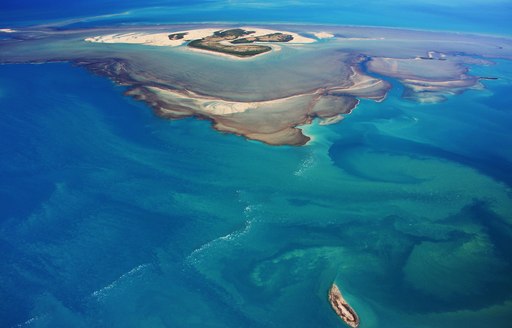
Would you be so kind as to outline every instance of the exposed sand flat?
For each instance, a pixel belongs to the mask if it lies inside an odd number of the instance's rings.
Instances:
[[[412,59],[374,58],[368,63],[368,67],[371,71],[398,79],[406,88],[404,92],[403,97],[422,103],[430,103],[439,102],[445,100],[446,96],[460,93],[468,89],[479,87],[478,77],[467,75],[467,68],[463,67],[460,62],[453,58],[446,60],[445,57],[439,57],[443,60],[433,58],[429,59],[423,59],[419,57]],[[429,52],[429,57],[434,56],[435,52]]]
[[[361,73],[352,66],[352,74],[350,78],[352,85],[345,87],[340,87],[331,89],[332,94],[344,94],[370,99],[377,101],[382,101],[391,87],[389,83],[383,80],[366,75]]]
[[[440,81],[430,81],[420,80],[404,79],[402,82],[406,88],[402,97],[422,103],[436,103],[445,100],[447,95],[455,95],[463,92],[469,89],[478,89],[483,88],[482,84],[478,82],[478,78],[474,77],[469,77],[458,80]]]
[[[9,28],[3,28],[5,29],[0,29],[0,33],[13,33],[17,31]]]
[[[217,116],[231,115],[232,114],[245,112],[249,110],[256,110],[278,105],[282,105],[284,103],[300,96],[293,96],[280,99],[257,102],[240,102],[228,101],[211,97],[199,95],[189,91],[176,91],[154,87],[148,87],[147,89],[159,95],[159,97],[175,101],[179,100],[186,101],[190,104],[193,105],[196,111]]]
[[[200,39],[213,34],[213,33],[219,29],[199,29],[184,31],[161,33],[146,33],[142,32],[122,33],[91,37],[84,39],[88,42],[107,43],[143,44],[141,45],[160,46],[169,46],[174,47],[179,46],[191,40]],[[171,34],[177,34],[179,33],[186,33],[182,39],[176,40],[170,40],[168,36]]]
[[[325,39],[334,38],[334,35],[330,33],[326,32],[314,32],[313,34],[316,38],[321,39]]]
[[[453,80],[458,79],[467,72],[467,68],[460,65],[458,61],[454,59],[450,60],[426,60],[419,58],[396,58],[374,57],[368,62],[368,69],[377,73],[402,79],[419,79],[433,81]]]
[[[113,34],[101,36],[90,37],[85,39],[86,42],[100,43],[119,44],[137,44],[155,46],[178,46],[182,45],[186,41],[182,40],[170,40],[168,37],[169,33],[148,34],[144,33],[137,33],[133,33],[117,34]]]
[[[436,89],[456,87],[456,88],[463,87],[469,87],[474,85],[477,78],[476,77],[472,78],[463,78],[455,80],[439,81],[418,80],[410,79],[404,79],[403,82],[410,85],[415,85],[419,87],[423,87],[426,89]]]

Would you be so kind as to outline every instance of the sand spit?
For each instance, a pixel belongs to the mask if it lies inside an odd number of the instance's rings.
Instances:
[[[184,99],[188,102],[192,103],[198,112],[219,116],[230,115],[238,113],[243,113],[249,110],[261,110],[261,109],[273,106],[280,106],[287,102],[292,101],[301,96],[293,96],[279,99],[256,102],[241,102],[229,101],[201,95],[190,91],[180,91],[165,89],[158,87],[148,87],[147,89],[165,99],[171,99],[175,100]]]
[[[329,291],[328,298],[330,302],[333,309],[336,313],[345,323],[351,327],[356,328],[359,326],[360,321],[358,316],[356,313],[343,297],[337,285],[333,283],[332,287]]]
[[[386,81],[366,75],[361,73],[359,69],[353,66],[352,68],[352,74],[350,78],[352,84],[348,87],[331,88],[331,93],[337,95],[350,95],[374,100],[380,102],[384,100],[386,96],[388,91],[391,89],[391,85]]]
[[[174,47],[182,45],[190,40],[200,39],[213,34],[217,29],[207,28],[209,29],[199,29],[183,31],[163,33],[153,33],[139,32],[123,33],[111,34],[100,36],[90,37],[85,39],[86,42],[105,43],[137,44],[153,46],[169,46]],[[180,33],[186,33],[183,39],[175,40],[168,39],[170,34],[177,34]]]
[[[316,38],[321,39],[327,39],[334,38],[334,35],[330,33],[326,32],[314,32],[313,34]]]

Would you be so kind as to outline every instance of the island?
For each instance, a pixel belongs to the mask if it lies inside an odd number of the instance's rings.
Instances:
[[[328,298],[330,302],[333,309],[340,318],[349,326],[354,328],[358,327],[360,322],[359,318],[357,314],[347,302],[343,297],[337,285],[333,283],[329,291]]]
[[[249,31],[242,29],[228,29],[230,30],[217,31],[212,35],[198,40],[194,40],[188,43],[189,47],[241,57],[251,57],[271,51],[273,49],[269,46],[255,45],[248,45],[246,44],[257,42],[287,42],[293,40],[293,36],[289,34],[277,33],[273,33],[260,36],[256,36],[244,37],[255,33],[255,31]]]

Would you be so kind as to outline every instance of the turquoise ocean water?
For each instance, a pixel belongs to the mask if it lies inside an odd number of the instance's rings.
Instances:
[[[394,89],[383,103],[365,101],[338,125],[305,127],[314,140],[307,147],[273,147],[214,131],[207,122],[193,119],[170,122],[154,116],[147,106],[122,95],[125,89],[70,64],[0,65],[0,261],[0,327],[339,327],[343,325],[327,304],[327,289],[335,280],[362,319],[361,327],[508,327],[512,316],[512,138],[511,61],[497,60],[495,66],[471,67],[473,74],[500,78],[483,82],[486,88],[450,97],[445,103],[421,105],[399,99],[403,89],[393,79]]]

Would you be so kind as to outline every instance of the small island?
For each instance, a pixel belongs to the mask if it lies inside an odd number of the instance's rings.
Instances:
[[[240,57],[251,57],[271,51],[273,49],[269,46],[257,45],[246,45],[255,42],[288,42],[293,40],[293,36],[288,34],[280,33],[273,33],[265,35],[245,37],[255,33],[255,31],[249,31],[239,28],[237,29],[233,29],[221,31],[216,31],[213,35],[189,42],[187,46],[194,48]],[[170,38],[177,35],[176,34],[168,36]]]
[[[333,283],[328,296],[330,302],[333,309],[337,314],[345,323],[351,327],[356,328],[359,326],[360,321],[358,316],[356,313],[346,301],[343,297],[337,285]]]

